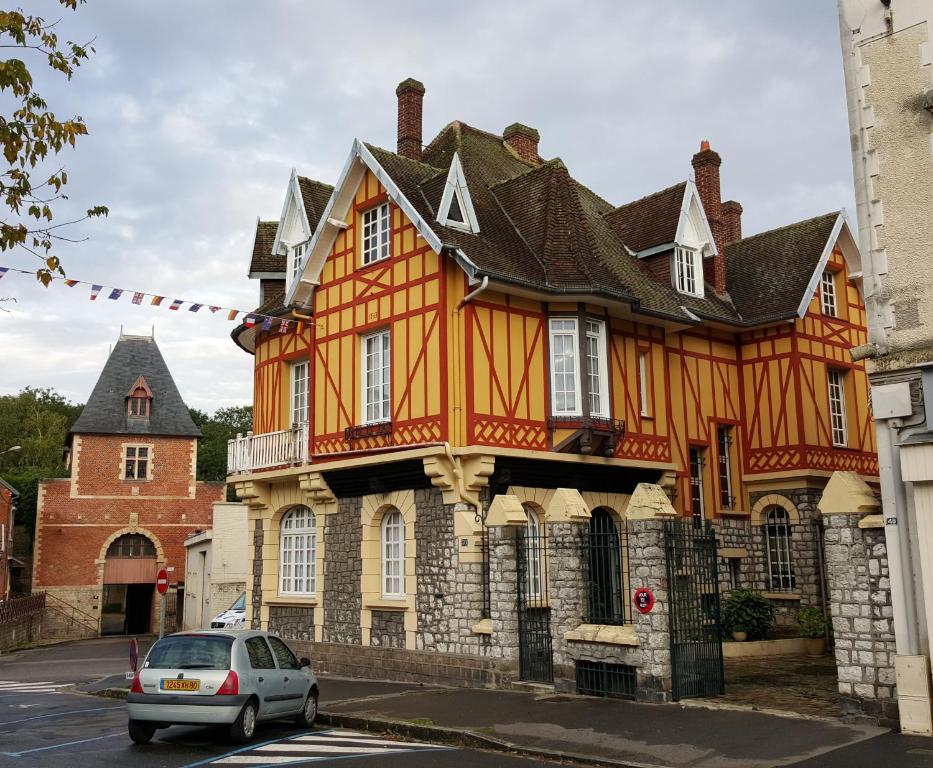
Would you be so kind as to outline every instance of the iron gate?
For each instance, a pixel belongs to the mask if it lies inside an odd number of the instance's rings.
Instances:
[[[717,566],[717,545],[714,531],[708,522],[702,527],[696,526],[692,521],[665,521],[666,553],[670,606],[670,621],[673,700],[720,694],[724,694],[724,679],[720,619],[720,601]]]
[[[547,605],[547,565],[545,541],[543,531],[536,527],[533,532],[517,529],[515,538],[517,569],[517,600],[519,655],[519,675],[521,680],[553,684],[553,669],[552,642],[550,626],[550,609]]]

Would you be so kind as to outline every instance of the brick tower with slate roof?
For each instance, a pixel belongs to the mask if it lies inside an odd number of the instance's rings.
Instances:
[[[46,637],[72,637],[153,632],[158,624],[159,603],[154,587],[157,570],[172,567],[166,627],[180,626],[181,591],[184,587],[184,539],[191,533],[211,527],[212,503],[224,500],[224,484],[196,481],[197,441],[202,434],[192,419],[153,337],[120,335],[85,406],[69,433],[66,452],[71,477],[46,480],[39,484],[33,572],[34,590],[48,593],[49,608],[43,632]]]

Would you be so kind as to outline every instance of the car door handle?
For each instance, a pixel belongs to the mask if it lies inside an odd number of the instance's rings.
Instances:
[[[289,680],[288,676],[284,677],[284,682],[288,682]]]
[[[259,684],[260,683],[264,682],[264,677],[259,677],[258,680]]]

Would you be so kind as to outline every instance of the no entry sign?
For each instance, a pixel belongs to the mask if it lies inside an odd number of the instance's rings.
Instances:
[[[156,583],[157,591],[161,594],[165,594],[168,589],[168,575],[166,569],[161,569],[157,575]]]
[[[652,592],[647,588],[639,588],[634,593],[633,602],[637,610],[644,614],[650,613],[655,603],[655,599]]]

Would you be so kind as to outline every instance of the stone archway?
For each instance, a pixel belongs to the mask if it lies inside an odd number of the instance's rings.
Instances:
[[[102,585],[101,634],[144,634],[151,630],[155,579],[159,568],[161,549],[156,539],[138,530],[119,532],[109,537],[102,550]]]

